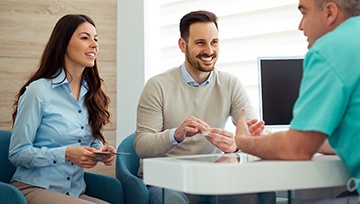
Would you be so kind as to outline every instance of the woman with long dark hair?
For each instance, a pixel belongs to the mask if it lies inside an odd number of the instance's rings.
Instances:
[[[12,184],[22,191],[28,203],[90,203],[103,203],[105,202],[85,195],[84,168],[92,168],[100,161],[107,165],[111,165],[115,156],[108,154],[97,154],[104,151],[115,152],[115,148],[106,144],[106,141],[102,132],[104,126],[110,122],[110,114],[107,109],[110,99],[103,91],[101,86],[103,81],[100,77],[96,61],[96,57],[99,50],[97,30],[94,23],[87,15],[65,15],[56,24],[43,53],[38,69],[21,88],[14,103],[13,128],[9,151],[9,159],[17,169],[12,179]]]

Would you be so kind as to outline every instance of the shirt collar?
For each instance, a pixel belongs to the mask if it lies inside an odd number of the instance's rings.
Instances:
[[[190,85],[196,87],[201,87],[205,86],[211,82],[213,72],[210,72],[210,74],[206,81],[201,84],[198,84],[191,76],[187,70],[184,63],[180,67],[180,72],[184,80]]]
[[[64,84],[69,84],[68,80],[66,78],[64,69],[61,69],[60,74],[54,78],[52,80],[52,88],[54,88]]]
[[[65,73],[64,69],[61,69],[60,74],[54,78],[52,80],[52,88],[53,88],[57,87],[61,85],[65,85],[65,86],[69,87],[69,83],[65,75]],[[83,75],[82,80],[82,86],[87,90],[89,89],[88,86],[87,82],[84,77]]]

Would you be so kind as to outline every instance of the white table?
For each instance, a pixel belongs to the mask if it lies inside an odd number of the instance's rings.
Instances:
[[[250,155],[242,153],[236,154],[224,154],[201,155],[174,157],[154,158],[144,159],[144,182],[150,185],[179,191],[192,194],[211,195],[239,194],[272,191],[282,191],[300,189],[306,189],[330,187],[345,186],[350,176],[347,168],[337,155],[315,155],[311,161],[266,161]],[[240,155],[240,162],[214,162],[223,156],[228,159],[235,158],[236,160],[236,155]]]

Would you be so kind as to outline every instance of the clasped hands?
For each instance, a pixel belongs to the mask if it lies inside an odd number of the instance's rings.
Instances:
[[[237,147],[234,134],[228,131],[222,129],[216,128],[212,128],[204,121],[193,116],[189,116],[176,130],[174,136],[176,141],[181,142],[187,137],[191,137],[195,135],[206,131],[208,134],[206,137],[207,140],[222,151],[226,153],[231,153],[236,151]],[[245,122],[247,133],[253,136],[261,134],[264,129],[264,122],[256,119],[250,120]],[[243,123],[240,124],[243,125]]]

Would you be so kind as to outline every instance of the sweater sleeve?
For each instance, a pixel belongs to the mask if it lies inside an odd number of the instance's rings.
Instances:
[[[230,110],[233,124],[236,125],[236,123],[240,115],[242,108],[246,109],[247,116],[247,120],[255,119],[259,118],[256,113],[253,107],[246,90],[241,81],[236,77],[231,80],[232,81],[232,85],[230,85],[231,91],[231,112]]]
[[[161,83],[157,83],[157,79],[150,79],[145,86],[140,96],[140,97],[137,109],[137,127],[135,141],[135,149],[140,158],[157,157],[164,156],[174,148],[176,147],[170,140],[169,133],[170,135],[170,130],[163,130],[163,102],[162,87]]]

